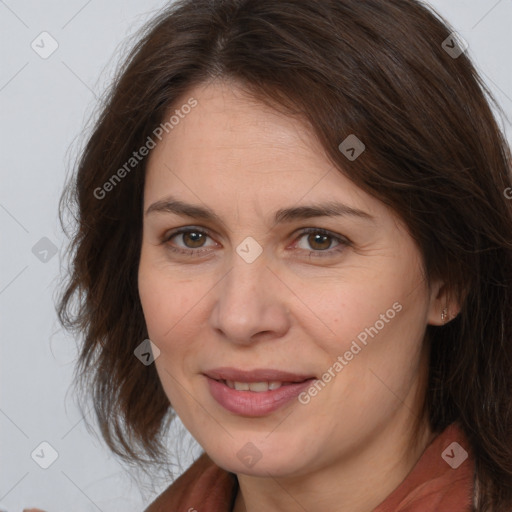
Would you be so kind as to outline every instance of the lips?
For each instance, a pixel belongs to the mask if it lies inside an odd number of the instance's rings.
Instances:
[[[263,416],[271,413],[292,402],[305,389],[310,386],[315,377],[307,374],[292,373],[269,369],[258,369],[247,371],[225,367],[211,370],[204,373],[211,396],[222,406],[231,413],[251,417]]]
[[[315,376],[310,374],[302,374],[270,369],[256,369],[246,371],[230,367],[221,367],[203,372],[206,376],[218,381],[229,381],[245,383],[270,382],[280,382],[284,384],[303,382],[310,379],[315,378]]]

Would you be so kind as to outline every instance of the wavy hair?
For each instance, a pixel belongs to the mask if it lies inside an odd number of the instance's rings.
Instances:
[[[428,279],[440,278],[461,301],[461,313],[443,327],[427,326],[425,343],[430,343],[430,364],[424,411],[435,433],[457,420],[467,435],[476,460],[477,512],[511,510],[512,502],[512,203],[506,196],[511,186],[512,155],[491,107],[500,109],[466,53],[456,56],[445,48],[453,29],[434,9],[414,0],[179,0],[163,10],[147,25],[116,76],[61,199],[60,213],[65,232],[64,209],[69,207],[75,215],[69,247],[69,269],[57,307],[60,323],[81,337],[80,353],[75,376],[78,388],[93,400],[95,413],[106,443],[118,456],[141,465],[165,458],[164,437],[174,413],[161,385],[154,365],[146,368],[132,355],[137,345],[148,336],[138,293],[137,278],[142,232],[142,201],[147,157],[133,163],[128,173],[126,163],[193,87],[219,78],[236,83],[258,100],[309,123],[336,168],[365,191],[389,206],[403,219],[420,250]],[[337,147],[351,133],[366,143],[364,155],[350,163]],[[110,180],[122,167],[127,171],[119,183]]]

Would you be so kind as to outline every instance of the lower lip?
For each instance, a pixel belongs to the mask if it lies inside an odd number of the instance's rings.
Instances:
[[[236,414],[254,417],[264,415],[272,412],[280,408],[295,398],[304,390],[309,387],[314,380],[313,378],[302,382],[284,385],[277,389],[262,392],[240,391],[231,388],[222,382],[206,377],[209,385],[210,392],[214,399],[227,410]]]

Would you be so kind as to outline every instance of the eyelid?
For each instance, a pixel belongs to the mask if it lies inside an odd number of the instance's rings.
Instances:
[[[292,243],[295,245],[305,235],[313,233],[321,234],[329,237],[340,243],[333,248],[321,251],[321,250],[298,249],[301,251],[306,251],[311,256],[330,256],[337,252],[341,252],[344,248],[352,245],[352,242],[346,237],[323,228],[311,227],[301,228],[296,230],[291,234],[294,238]],[[192,232],[197,232],[205,235],[213,240],[211,232],[208,228],[190,225],[177,228],[165,233],[162,238],[161,244],[165,245],[173,238],[181,234]],[[197,248],[176,248],[169,246],[171,250],[184,254],[195,254],[200,255],[206,252],[210,252],[209,245],[205,248],[201,247]]]
[[[323,235],[331,238],[337,241],[340,245],[344,245],[346,246],[351,245],[352,242],[346,237],[340,234],[337,234],[329,230],[322,228],[318,228],[311,227],[307,228],[302,228],[293,234],[295,235],[294,244],[299,240],[305,235],[314,233]],[[325,253],[330,253],[331,249],[323,251],[312,251],[318,253],[324,252]]]
[[[304,236],[314,233],[326,236],[338,242],[335,246],[325,250],[317,250],[299,249],[299,251],[309,258],[310,261],[315,260],[319,262],[324,258],[329,262],[329,258],[338,257],[348,248],[353,246],[353,243],[346,237],[323,228],[316,228],[313,227],[309,228],[301,228],[295,235],[293,246],[294,248]]]
[[[207,228],[192,225],[189,225],[178,228],[176,228],[165,233],[164,234],[161,240],[161,244],[165,244],[170,241],[174,237],[185,233],[196,232],[205,235],[213,240],[214,238],[211,233],[211,231]],[[194,251],[196,252],[202,249],[199,248]]]

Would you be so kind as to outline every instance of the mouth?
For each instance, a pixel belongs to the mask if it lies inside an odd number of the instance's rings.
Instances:
[[[299,381],[288,382],[276,381],[245,382],[221,379],[214,379],[230,388],[238,391],[242,391],[263,392],[272,391],[280,388],[283,386],[287,386],[291,385],[296,384],[310,380],[311,379],[306,379]]]
[[[231,388],[236,390],[266,391],[276,389],[282,386],[304,382],[315,378],[313,374],[294,373],[271,369],[264,369],[242,370],[230,367],[223,367],[209,370],[203,374],[212,379],[225,384]]]
[[[235,414],[254,417],[269,414],[295,398],[315,380],[315,376],[268,369],[260,369],[247,371],[231,368],[217,368],[203,374],[207,379],[210,392],[213,398],[226,409]]]

